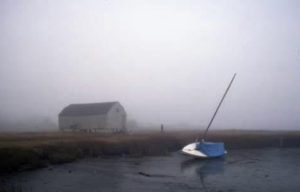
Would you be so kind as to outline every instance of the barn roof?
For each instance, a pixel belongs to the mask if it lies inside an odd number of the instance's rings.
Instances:
[[[97,103],[79,104],[71,104],[66,107],[60,112],[59,116],[81,116],[98,115],[102,115],[107,114],[107,113],[114,104],[119,103],[117,102],[104,102],[102,103]]]

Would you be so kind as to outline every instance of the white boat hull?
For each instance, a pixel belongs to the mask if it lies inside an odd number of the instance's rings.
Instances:
[[[196,143],[192,143],[186,146],[182,149],[182,153],[184,154],[198,158],[208,158],[207,155],[206,155],[199,151],[195,150],[196,146]]]

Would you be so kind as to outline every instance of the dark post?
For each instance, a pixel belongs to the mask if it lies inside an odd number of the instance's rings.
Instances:
[[[164,131],[164,126],[165,125],[161,124],[161,133],[165,132]]]

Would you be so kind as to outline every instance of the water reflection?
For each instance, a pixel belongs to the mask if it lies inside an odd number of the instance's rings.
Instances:
[[[205,178],[211,175],[215,175],[220,174],[224,172],[224,158],[217,158],[215,159],[202,160],[200,159],[192,159],[186,160],[181,163],[181,171],[186,175],[195,175],[199,176],[201,183],[205,191],[207,191],[207,188],[205,184]]]

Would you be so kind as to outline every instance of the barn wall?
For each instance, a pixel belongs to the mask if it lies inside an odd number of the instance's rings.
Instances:
[[[126,131],[126,113],[123,107],[123,106],[118,103],[112,106],[112,107],[109,111],[107,115],[107,128],[113,131]]]
[[[104,115],[98,115],[94,116],[80,116],[68,117],[60,116],[59,119],[59,126],[61,130],[66,130],[74,128],[75,130],[78,129],[106,129],[106,116]]]

